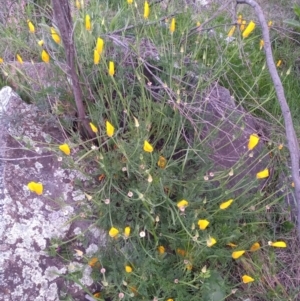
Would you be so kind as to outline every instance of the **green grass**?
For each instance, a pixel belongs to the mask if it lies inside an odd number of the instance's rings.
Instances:
[[[246,39],[242,39],[238,29],[234,35],[235,40],[229,43],[225,40],[231,22],[224,13],[210,22],[214,30],[188,35],[196,24],[192,9],[177,13],[171,2],[168,13],[176,13],[176,30],[172,35],[169,30],[170,19],[165,21],[166,12],[157,5],[152,6],[148,21],[143,19],[143,1],[137,1],[137,7],[117,0],[99,4],[92,0],[84,9],[74,11],[74,34],[77,56],[87,115],[98,130],[96,140],[83,140],[70,126],[66,128],[71,134],[67,142],[77,150],[76,156],[64,162],[91,178],[88,188],[78,181],[75,185],[92,198],[81,206],[77,218],[84,217],[107,232],[114,228],[118,235],[108,235],[106,247],[91,257],[82,254],[79,261],[92,267],[94,282],[102,285],[99,300],[118,300],[123,293],[125,301],[133,298],[137,300],[244,300],[250,297],[254,300],[283,300],[292,292],[276,277],[284,264],[277,257],[277,250],[268,245],[268,241],[289,240],[292,226],[280,190],[278,178],[289,173],[285,166],[288,156],[286,149],[278,150],[278,145],[285,142],[281,113],[270,77],[266,68],[264,52],[258,49],[261,36],[259,27]],[[205,139],[199,139],[205,127],[201,119],[205,114],[185,111],[185,107],[200,103],[201,93],[216,81],[228,89],[238,102],[254,115],[274,125],[268,129],[269,144],[256,158],[270,157],[270,179],[262,188],[260,180],[251,175],[243,176],[235,186],[228,185],[232,172],[238,176],[239,168],[249,155],[248,149],[231,169],[215,168],[210,156],[211,150],[207,141],[216,139],[211,131]],[[0,45],[0,54],[5,64],[18,53],[26,60],[40,61],[41,47],[37,45],[37,40],[45,40],[44,46],[51,56],[50,65],[64,60],[63,47],[52,40],[46,18],[30,17],[35,10],[32,6],[22,19],[20,31],[13,24],[2,31],[6,46]],[[271,29],[274,57],[283,61],[279,69],[293,117],[298,116],[300,83],[292,66],[299,54],[296,41]],[[74,251],[76,240],[87,247],[89,242],[87,237],[78,237],[71,241],[53,239],[48,253],[70,263],[74,261]],[[98,37],[104,38],[105,46],[99,65],[93,63],[94,48]],[[66,281],[79,282],[82,273],[78,271],[66,275]],[[27,17],[36,25],[36,33],[30,35],[26,26]],[[92,31],[87,31],[84,25],[85,14],[92,16]],[[113,77],[107,71],[110,60],[115,63],[116,71]],[[232,251],[246,250],[242,257],[233,260]],[[255,280],[251,283],[243,284],[241,275],[249,275]],[[209,220],[208,228],[200,229],[199,220]],[[261,247],[256,252],[250,251],[252,245],[258,241]],[[221,210],[220,204],[232,199],[232,204]],[[68,106],[62,102],[57,104],[59,112]],[[145,140],[152,145],[154,151],[145,149]],[[109,132],[106,125],[109,120],[115,131]],[[183,209],[178,205],[183,199],[188,202]],[[125,226],[132,230],[128,237],[124,233]],[[200,22],[207,17],[204,12],[197,18]],[[124,28],[121,34],[112,36],[112,32]],[[287,181],[283,184],[289,191],[291,183]],[[125,266],[131,267],[132,272],[126,272]],[[69,105],[73,106],[73,99],[69,99]],[[228,23],[227,28],[218,25]],[[117,47],[114,41],[124,45]],[[225,124],[220,121],[219,130]],[[238,245],[232,248],[229,243]]]

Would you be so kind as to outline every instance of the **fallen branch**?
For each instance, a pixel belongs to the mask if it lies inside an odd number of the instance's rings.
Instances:
[[[284,120],[285,126],[288,149],[290,154],[291,162],[292,175],[295,187],[295,196],[297,203],[297,229],[299,240],[300,238],[300,188],[299,165],[299,145],[294,128],[290,110],[285,97],[284,90],[283,86],[277,71],[272,52],[270,39],[268,26],[266,21],[262,10],[260,6],[256,1],[252,0],[237,0],[237,4],[247,4],[253,8],[259,20],[261,27],[262,31],[262,35],[264,42],[264,49],[266,56],[266,61],[269,72],[274,85],[277,97],[280,105]]]

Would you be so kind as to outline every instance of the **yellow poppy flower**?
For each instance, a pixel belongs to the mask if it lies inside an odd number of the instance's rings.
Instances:
[[[241,251],[236,251],[232,253],[232,257],[233,259],[237,259],[242,256],[245,252],[245,250],[239,250]]]
[[[232,26],[228,33],[228,37],[232,37],[236,29],[236,26]]]
[[[94,53],[94,64],[97,65],[99,64],[100,60],[100,54],[99,53],[95,48]]]
[[[3,63],[4,61],[0,56],[0,63]]]
[[[278,67],[280,67],[282,64],[282,60],[278,60],[277,64],[275,65]]]
[[[215,238],[211,237],[209,237],[206,242],[207,246],[210,247],[212,247],[215,243],[216,245],[216,241],[217,242]]]
[[[129,4],[132,4],[133,2],[133,0],[127,0],[128,5]]]
[[[89,123],[91,130],[95,133],[99,132],[98,131],[97,127],[92,123],[91,122]]]
[[[114,227],[112,227],[109,231],[109,236],[113,238],[114,238],[119,234],[119,230]]]
[[[269,21],[268,23],[268,27],[271,27],[273,25],[273,21]]]
[[[114,133],[115,129],[113,125],[108,121],[106,121],[106,132],[108,137],[112,137]]]
[[[70,155],[70,149],[68,145],[69,144],[63,144],[59,146],[59,149],[66,155]]]
[[[173,33],[174,32],[176,27],[175,18],[172,18],[171,23],[169,28],[171,33]]]
[[[170,298],[168,299],[166,300],[168,301],[174,301],[174,299]]]
[[[177,254],[178,254],[182,256],[185,256],[186,255],[186,251],[182,249],[179,248],[176,250]]]
[[[88,261],[88,265],[92,267],[99,266],[100,266],[100,265],[99,261],[97,257],[93,257]]]
[[[206,229],[210,222],[207,220],[200,220],[202,219],[198,220],[198,225],[200,229],[201,230],[205,230]]]
[[[125,227],[124,231],[124,235],[127,239],[130,235],[131,229],[128,225],[127,227]]]
[[[127,273],[131,273],[133,269],[132,268],[131,266],[126,265],[125,268],[125,270]]]
[[[251,246],[250,251],[253,252],[258,251],[256,250],[260,249],[260,244],[257,242],[256,242]]]
[[[54,41],[58,44],[62,43],[61,42],[61,39],[59,34],[57,32],[54,27],[51,27],[51,36]]]
[[[145,152],[151,152],[149,153],[153,152],[153,147],[149,142],[145,140],[144,143],[144,144],[143,148]]]
[[[233,248],[237,247],[237,245],[233,243],[227,243],[227,246],[229,246]]]
[[[281,241],[276,241],[278,242],[269,242],[268,244],[271,246],[279,248],[286,248],[287,246],[285,242]]]
[[[260,49],[261,51],[264,46],[264,40],[262,39],[261,38],[260,42],[259,46],[260,44]]]
[[[243,20],[240,26],[240,31],[243,32],[245,30],[247,22],[244,20]]]
[[[247,284],[248,283],[252,282],[255,280],[253,278],[247,275],[243,275],[242,278],[243,283]]]
[[[109,61],[109,67],[108,72],[110,76],[114,76],[115,72],[114,62],[113,61]]]
[[[29,190],[36,193],[37,195],[41,195],[43,192],[43,185],[42,183],[30,182],[27,186]]]
[[[248,146],[248,150],[252,150],[256,147],[259,142],[260,139],[257,134],[251,134],[249,138]]]
[[[78,10],[81,8],[80,1],[78,0],[76,0],[75,5]]]
[[[163,156],[159,156],[159,159],[157,163],[158,166],[163,169],[164,168],[165,168],[167,161]]]
[[[261,179],[269,177],[269,171],[270,170],[266,169],[262,171],[261,171],[256,174],[256,178],[259,179]]]
[[[87,31],[91,31],[91,23],[90,16],[87,14],[85,17],[85,27]]]
[[[45,51],[47,50],[43,50],[41,54],[41,59],[42,57],[43,62],[48,63],[49,63],[50,59],[50,58],[49,54]]]
[[[242,24],[242,17],[241,13],[238,17],[237,21],[237,25],[238,23],[239,25]]]
[[[177,206],[179,209],[184,208],[188,206],[188,201],[184,200],[182,200],[178,202],[177,205]]]
[[[27,22],[29,30],[31,33],[35,33],[35,28],[33,24],[30,20],[27,20]]]
[[[163,246],[158,246],[158,248],[157,249],[160,254],[164,254],[165,252],[165,247]]]
[[[20,64],[24,64],[23,63],[22,57],[18,54],[16,56],[17,60]]]
[[[44,44],[44,40],[40,40],[37,42],[39,46],[43,46]]]
[[[222,210],[225,210],[226,209],[231,205],[234,200],[232,199],[229,200],[225,202],[221,203],[219,208]]]
[[[253,31],[255,29],[256,25],[253,21],[250,21],[248,25],[245,30],[244,30],[242,34],[243,38],[247,38]]]
[[[96,49],[100,56],[102,54],[104,46],[104,41],[103,39],[98,37],[97,39],[96,48]]]
[[[148,19],[150,13],[150,9],[148,1],[145,1],[144,6],[144,18],[147,19]]]

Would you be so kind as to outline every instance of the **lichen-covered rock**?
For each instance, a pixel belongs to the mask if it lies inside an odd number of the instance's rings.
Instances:
[[[90,255],[97,251],[99,246],[105,242],[105,238],[100,230],[94,230],[90,222],[69,222],[76,212],[76,207],[86,199],[83,192],[74,188],[73,183],[75,179],[87,180],[77,172],[61,168],[62,162],[58,159],[60,155],[57,145],[64,142],[65,138],[53,120],[48,121],[45,115],[34,106],[25,104],[13,91],[10,87],[5,87],[0,92],[0,221],[0,299],[6,301],[52,301],[60,300],[60,293],[70,294],[76,300],[81,300],[84,295],[81,285],[70,283],[68,287],[65,287],[64,275],[70,272],[70,266],[77,263],[65,263],[57,257],[50,257],[48,250],[51,239],[64,239],[66,235],[71,236],[77,235],[81,232],[87,231],[90,242],[87,249]],[[80,283],[87,288],[93,283],[90,276],[91,270],[86,264],[78,262],[83,271]],[[44,190],[42,195],[38,195],[28,190],[27,184],[32,181],[43,183]],[[52,145],[52,151],[48,148]],[[72,159],[68,157],[62,160]]]

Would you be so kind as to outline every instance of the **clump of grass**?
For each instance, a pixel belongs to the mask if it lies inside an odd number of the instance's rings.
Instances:
[[[272,85],[264,66],[264,53],[259,49],[260,33],[257,28],[242,39],[241,24],[236,24],[236,31],[226,39],[227,32],[221,24],[227,20],[225,15],[211,21],[211,25],[216,28],[209,32],[195,22],[189,9],[179,13],[171,13],[168,19],[158,5],[147,6],[146,2],[112,1],[106,5],[91,1],[84,7],[78,1],[74,14],[74,36],[83,91],[91,129],[96,135],[96,139],[84,142],[76,133],[58,149],[67,156],[74,153],[75,159],[65,162],[94,179],[87,188],[81,187],[88,196],[80,214],[108,233],[106,247],[91,257],[81,254],[81,261],[91,268],[94,281],[101,284],[101,292],[93,296],[100,300],[138,299],[153,300],[236,300],[252,294],[260,300],[281,300],[287,292],[269,284],[268,279],[278,270],[275,247],[286,248],[285,234],[277,233],[272,220],[283,216],[280,211],[275,212],[283,197],[278,195],[278,185],[270,180],[262,189],[261,182],[270,177],[271,169],[276,173],[282,173],[281,162],[287,157],[278,147],[284,140],[270,139],[267,151],[258,155],[257,160],[269,155],[275,163],[267,166],[255,176],[242,179],[242,187],[228,187],[228,180],[256,146],[260,139],[256,132],[251,135],[239,162],[229,170],[216,167],[210,156],[210,150],[204,139],[200,139],[204,125],[182,114],[182,107],[195,103],[198,97],[197,90],[208,91],[211,84],[217,81],[229,89],[244,106],[257,115],[273,121],[281,116],[268,113],[268,103],[275,102]],[[44,37],[37,32],[38,40],[44,38],[45,44],[34,53],[39,56],[44,48],[49,56],[41,57],[48,65],[63,58],[63,49],[59,39],[59,30],[44,24],[37,26],[43,28]],[[51,249],[52,255],[58,255],[57,250],[62,246],[64,259],[73,260],[71,244],[55,241]],[[29,190],[40,194],[41,186],[30,185]],[[280,66],[288,85],[290,76],[284,67]],[[76,271],[76,281],[81,278]]]

